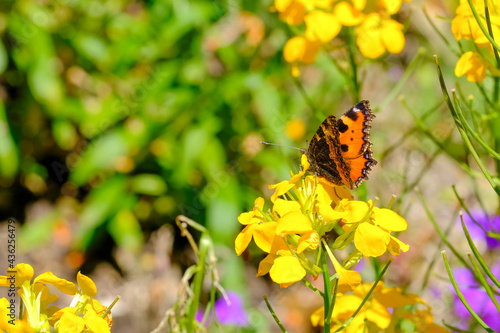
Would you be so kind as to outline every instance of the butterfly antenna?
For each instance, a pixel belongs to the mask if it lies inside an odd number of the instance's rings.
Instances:
[[[300,150],[303,154],[305,151],[305,149],[300,148],[292,146],[279,144],[272,143],[261,141],[261,144],[271,145],[281,147],[291,148],[293,149]]]

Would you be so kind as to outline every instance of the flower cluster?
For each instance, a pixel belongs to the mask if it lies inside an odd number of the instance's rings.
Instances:
[[[500,71],[493,66],[489,60],[493,58],[492,48],[490,42],[477,21],[467,0],[460,0],[460,3],[456,10],[456,15],[452,22],[451,29],[457,41],[459,41],[463,38],[475,43],[474,51],[468,51],[462,54],[455,67],[455,75],[459,77],[466,75],[467,80],[471,82],[482,82],[485,78],[487,74],[487,70],[494,76],[500,76]],[[500,2],[496,0],[488,1],[488,3],[491,25],[493,36],[500,36]],[[484,28],[488,30],[488,25],[485,16],[485,5],[483,0],[473,0],[472,2],[477,13]]]
[[[10,333],[33,332],[50,332],[52,326],[60,333],[67,332],[78,333],[83,332],[104,333],[109,332],[112,325],[112,318],[108,308],[104,306],[95,298],[97,291],[95,284],[90,278],[80,273],[77,276],[78,286],[71,282],[57,277],[51,272],[46,272],[34,278],[33,283],[34,269],[28,264],[20,263],[13,268],[13,273],[6,276],[0,276],[0,286],[12,288],[19,287],[18,292],[22,300],[23,308],[23,315],[21,319],[13,318],[13,313],[11,303],[5,298],[0,298],[0,330]],[[74,296],[70,305],[62,309],[48,305],[58,299],[57,295],[51,294],[47,285],[52,285],[65,294]]]
[[[434,323],[430,308],[425,303],[418,295],[404,292],[401,288],[395,287],[387,288],[383,282],[379,282],[361,309],[346,328],[345,332],[364,332],[367,327],[366,332],[379,332],[392,326],[392,332],[397,331],[398,320],[405,319],[414,325],[414,332],[424,332],[443,333],[448,331]],[[352,316],[359,307],[373,285],[373,284],[364,283],[356,287],[353,294],[339,296],[336,300],[335,307],[332,313],[332,331],[335,331],[351,318]],[[311,321],[314,326],[323,325],[324,309],[323,307],[314,312],[311,316]],[[417,309],[416,304],[424,305],[424,309]]]
[[[304,26],[305,30],[302,36],[295,36],[288,41],[284,49],[284,57],[286,61],[292,64],[292,73],[295,77],[299,75],[298,63],[309,64],[314,62],[317,54],[323,44],[327,43],[342,33],[342,28],[353,29],[359,49],[365,57],[373,59],[380,57],[387,51],[391,53],[400,53],[403,49],[406,41],[403,32],[404,26],[391,18],[392,15],[398,12],[403,0],[390,1],[358,0],[347,1],[339,0],[275,0],[273,9],[279,13],[280,19],[293,26]]]
[[[261,262],[258,269],[258,276],[269,273],[272,280],[284,288],[304,278],[308,274],[314,277],[323,272],[319,265],[321,251],[327,251],[339,277],[339,293],[352,290],[361,283],[361,277],[358,272],[351,270],[363,256],[370,257],[379,257],[387,251],[394,255],[408,251],[409,246],[396,238],[390,233],[406,230],[407,224],[403,218],[391,210],[377,207],[371,202],[354,201],[346,187],[336,186],[323,179],[304,175],[309,165],[306,155],[302,155],[302,171],[297,174],[291,173],[291,179],[269,186],[276,191],[271,197],[272,209],[265,210],[265,201],[262,197],[256,198],[253,211],[242,213],[237,220],[245,227],[237,237],[235,243],[235,250],[239,256],[248,246],[252,239],[261,250],[268,254]],[[356,248],[345,261],[343,265],[337,261],[331,250],[345,249],[352,242]],[[326,245],[325,239],[327,234],[334,229],[339,235],[328,249]]]

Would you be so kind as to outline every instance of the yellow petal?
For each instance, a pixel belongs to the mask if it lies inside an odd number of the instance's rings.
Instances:
[[[258,271],[256,276],[262,276],[268,273],[273,265],[276,258],[276,255],[272,254],[268,254],[259,264]]]
[[[366,202],[360,201],[350,200],[352,201],[343,200],[338,204],[340,211],[346,212],[343,218],[346,223],[351,223],[360,222],[365,217],[369,210],[369,206]]]
[[[250,224],[255,214],[253,211],[249,211],[251,212],[246,212],[242,213],[238,216],[238,220],[240,224],[246,225]]]
[[[279,218],[278,224],[276,228],[276,235],[301,234],[306,232],[312,230],[312,226],[311,222],[308,217],[300,212],[291,212]]]
[[[388,231],[393,231],[398,232],[403,231],[407,229],[407,223],[404,218],[399,215],[391,210],[383,208],[381,209],[374,207],[372,212],[373,222],[377,225]]]
[[[318,8],[322,8],[325,9],[329,8],[334,0],[314,0],[314,7]]]
[[[300,253],[309,248],[313,250],[317,249],[320,243],[320,238],[317,232],[313,230],[307,232],[302,236],[299,238],[297,249],[296,248],[297,253]]]
[[[315,327],[319,325],[324,326],[324,307],[322,307],[314,311],[310,318],[313,327]]]
[[[279,16],[281,20],[285,21],[287,24],[292,25],[299,25],[303,23],[305,14],[306,14],[306,9],[304,5],[300,2],[298,1],[294,1],[282,11]]]
[[[84,295],[90,296],[91,297],[95,297],[97,293],[97,289],[95,284],[90,278],[85,275],[81,274],[80,270],[77,275],[77,282]]]
[[[75,284],[64,279],[59,278],[51,272],[45,272],[38,276],[34,279],[34,283],[41,283],[54,285],[58,289],[62,292],[70,295],[74,295],[77,293],[78,289]]]
[[[109,333],[110,329],[107,322],[102,318],[94,313],[89,311],[84,316],[85,323],[90,330],[94,333]]]
[[[452,21],[451,28],[452,32],[458,42],[463,36],[462,31],[462,27],[467,20],[464,16],[459,16],[457,15]]]
[[[470,70],[472,69],[472,62],[471,60],[474,54],[474,52],[470,51],[468,52],[467,52],[462,55],[461,56],[457,62],[455,69],[455,74],[458,78],[462,76]]]
[[[361,223],[357,228],[355,232],[354,239],[354,244],[359,251],[365,256],[377,257],[385,253],[386,250],[391,238],[389,233],[384,231],[378,227],[370,223]]]
[[[403,49],[405,45],[405,40],[403,32],[401,30],[385,28],[382,28],[380,34],[383,43],[387,50],[391,53],[395,54],[400,53]]]
[[[383,306],[375,300],[370,301],[370,307],[366,309],[365,314],[367,320],[377,325],[381,330],[385,329],[390,326],[391,318],[391,313]]]
[[[335,7],[334,11],[335,15],[342,25],[349,26],[354,26],[359,25],[363,21],[364,15],[361,11],[356,9],[350,4],[346,2],[339,2]]]
[[[274,260],[274,264],[270,270],[269,274],[272,280],[277,283],[282,284],[290,284],[301,280],[306,274],[305,270],[300,263],[298,259],[292,256],[282,256],[284,257],[279,257]]]
[[[408,305],[414,305],[418,303],[426,304],[418,295],[410,293],[403,292],[402,288],[396,287],[390,288],[384,288],[374,293],[375,297],[380,304],[387,308],[388,307],[394,308],[397,307],[402,307]]]
[[[335,306],[332,313],[332,318],[338,319],[342,322],[350,318],[353,313],[357,310],[363,299],[356,295],[348,294],[350,295],[343,295],[336,300]]]
[[[335,260],[334,259],[333,264],[336,272],[339,276],[338,288],[338,292],[343,294],[349,291],[352,291],[361,284],[361,275],[357,271],[345,269],[340,263]]]
[[[468,81],[473,82],[482,82],[486,76],[486,67],[483,62],[482,56],[475,52],[469,51],[462,55],[456,65],[455,70],[455,76],[459,77],[465,74]]]
[[[245,251],[249,244],[252,238],[253,231],[257,225],[256,224],[252,224],[245,227],[236,238],[235,243],[235,250],[238,256],[242,254]]]
[[[65,312],[59,321],[59,327],[58,332],[61,333],[79,333],[83,331],[85,326],[85,322],[84,319],[74,314],[69,312]]]
[[[271,246],[276,235],[277,223],[275,222],[268,222],[262,223],[257,225],[254,230],[253,235],[254,240],[257,246],[264,252],[269,253],[271,249]]]
[[[402,0],[382,0],[382,2],[384,6],[387,10],[390,15],[392,15],[398,12],[401,6],[402,2]]]
[[[278,198],[275,202],[273,208],[273,212],[277,213],[280,217],[290,212],[294,211],[298,211],[302,210],[300,204],[296,201],[286,200]]]
[[[379,57],[384,54],[385,48],[380,38],[380,32],[377,30],[369,31],[363,30],[358,34],[357,43],[360,50],[363,55],[364,56],[371,59],[375,59]]]
[[[357,41],[358,46],[361,52],[365,57],[374,59],[384,54],[385,50],[385,46],[383,44],[381,39],[379,26],[381,21],[381,19],[379,15],[375,13],[372,13],[365,17],[362,25],[356,30],[358,34]]]
[[[289,191],[290,189],[294,187],[294,184],[291,184],[287,181],[285,180],[277,184],[269,185],[269,188],[272,189],[276,189],[274,193],[271,197],[271,201],[274,203],[278,197],[283,195]]]
[[[360,11],[364,9],[366,5],[366,0],[353,0],[352,2],[354,6],[354,8]]]
[[[396,256],[398,256],[400,255],[400,251],[407,252],[409,249],[409,245],[406,244],[402,242],[398,239],[392,236],[391,237],[391,238],[387,248],[390,253]]]
[[[258,222],[260,220],[252,220],[252,218],[256,217],[260,219],[262,215],[258,209],[263,210],[265,201],[262,197],[257,197],[254,202],[254,206],[252,211],[243,213],[239,215],[238,220],[241,224],[245,225]]]
[[[302,154],[301,159],[301,164],[304,171],[308,170],[310,166],[310,164],[306,155],[304,154]]]
[[[282,12],[286,10],[290,5],[293,1],[294,0],[275,0],[274,5],[277,11]]]
[[[346,217],[347,213],[345,212],[340,212],[335,210],[331,208],[331,205],[318,203],[317,206],[318,212],[323,218],[325,222],[328,222],[338,220]]]
[[[11,283],[15,283],[15,287],[21,287],[25,281],[31,281],[34,274],[33,267],[28,264],[23,263],[19,263],[11,270],[16,273],[10,273],[6,276],[0,276],[0,286],[6,287],[10,287]]]
[[[327,13],[323,11],[315,10],[305,16],[306,29],[305,36],[308,40],[313,41],[319,41],[324,43],[328,42],[334,38],[340,31],[342,26],[334,14]]]

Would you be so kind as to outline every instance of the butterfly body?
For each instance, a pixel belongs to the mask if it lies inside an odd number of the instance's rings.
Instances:
[[[367,179],[368,174],[377,161],[373,158],[371,148],[372,144],[369,139],[369,131],[371,127],[371,121],[375,117],[371,111],[370,106],[368,101],[364,100],[354,106],[338,119],[334,116],[330,116],[325,119],[311,140],[308,149],[304,151],[310,164],[310,171],[336,185],[345,185],[351,189],[360,185],[363,180]]]

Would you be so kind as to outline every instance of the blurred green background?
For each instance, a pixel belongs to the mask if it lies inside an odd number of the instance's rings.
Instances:
[[[234,255],[234,239],[241,227],[236,217],[251,207],[256,196],[269,195],[268,185],[281,181],[298,168],[300,154],[296,150],[261,145],[261,140],[304,148],[323,119],[330,114],[340,115],[355,103],[349,95],[347,82],[330,60],[333,55],[341,66],[348,66],[346,53],[341,50],[320,54],[315,65],[303,71],[299,79],[293,78],[282,54],[283,46],[294,33],[269,9],[273,1],[200,0],[146,1],[48,1],[22,0],[0,2],[0,221],[11,217],[20,223],[18,260],[32,263],[37,274],[47,270],[69,279],[76,270],[91,274],[104,298],[130,292],[133,282],[142,281],[135,296],[124,297],[116,309],[118,318],[138,307],[136,315],[116,321],[120,333],[154,328],[176,296],[164,289],[176,288],[183,269],[194,262],[185,241],[173,227],[176,215],[183,214],[207,227],[219,247],[222,286],[250,295],[250,288],[271,289],[265,280],[248,282],[255,274],[255,265],[244,267],[244,262],[257,263],[250,250],[244,261]],[[444,142],[454,125],[443,105],[432,56],[438,52],[446,74],[453,83],[453,67],[457,58],[435,34],[421,13],[422,2],[414,1],[397,15],[407,24],[405,51],[376,62],[359,58],[363,99],[369,99],[376,113],[372,134],[374,157],[380,162],[360,192],[369,197],[380,196],[381,207],[389,202],[393,193],[403,196],[397,203],[422,247],[437,243],[431,224],[414,228],[411,223],[425,217],[420,207],[414,208],[415,196],[406,196],[417,184],[447,223],[455,211],[450,186],[463,175],[461,168],[446,158],[436,143],[415,124],[424,120],[436,139]],[[430,16],[451,16],[457,3],[425,3]],[[426,255],[415,253],[398,267],[404,274],[394,280],[409,285],[412,281],[408,260],[425,261]],[[447,141],[447,153],[466,160],[465,151],[455,136]],[[448,21],[436,20],[444,35],[452,39]],[[140,293],[149,295],[146,303],[134,303]],[[110,264],[100,274],[98,268],[102,262]],[[416,118],[401,105],[409,105]],[[396,98],[401,94],[405,96],[402,104]],[[261,332],[268,325],[262,320]]]

